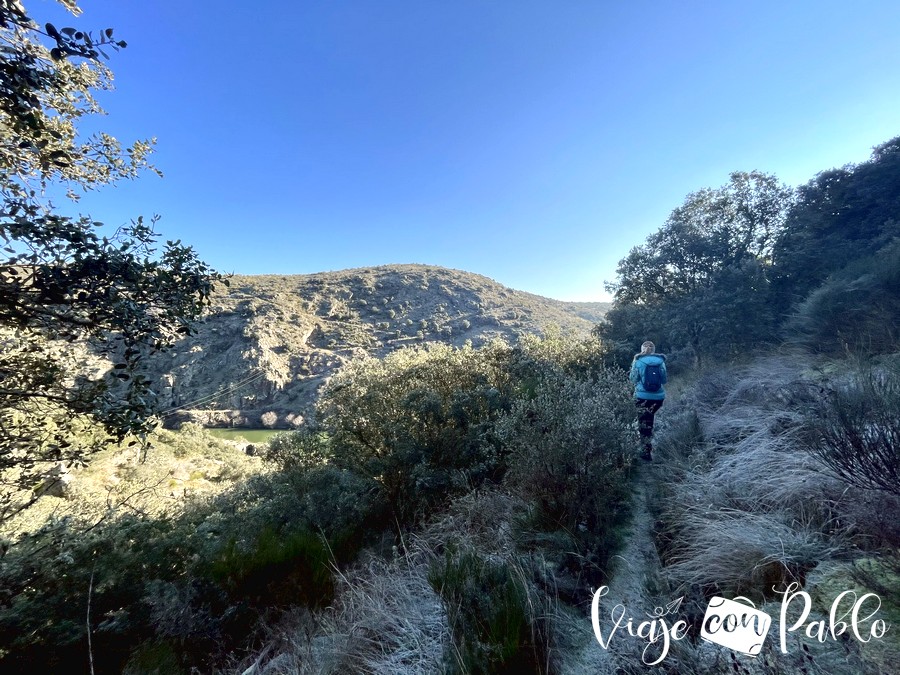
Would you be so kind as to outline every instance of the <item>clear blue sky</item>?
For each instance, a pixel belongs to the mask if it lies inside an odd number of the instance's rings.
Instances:
[[[770,171],[792,186],[804,183],[821,170],[867,159],[873,146],[900,134],[900,1],[655,2],[483,0],[258,0],[254,2],[82,0],[83,17],[57,24],[99,29],[111,26],[130,46],[111,58],[117,90],[101,98],[109,114],[98,126],[123,140],[157,136],[155,163],[163,172],[87,196],[80,209],[113,226],[158,212],[162,236],[191,243],[205,260],[224,272],[289,274],[402,262],[434,264],[481,273],[514,288],[566,300],[604,300],[603,280],[613,280],[617,261],[658,227],[691,190],[722,185],[732,170]],[[50,0],[25,2],[37,20],[59,17]]]

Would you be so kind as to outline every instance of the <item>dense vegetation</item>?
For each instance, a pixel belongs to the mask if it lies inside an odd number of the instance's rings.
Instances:
[[[108,30],[97,36],[33,23],[18,3],[1,3],[0,232],[7,246],[0,274],[0,670],[20,673],[362,672],[583,673],[584,632],[591,589],[611,580],[631,509],[636,433],[629,386],[621,368],[645,338],[669,353],[674,382],[658,428],[658,459],[650,484],[654,542],[661,563],[643,591],[655,601],[684,595],[683,611],[695,629],[712,594],[745,595],[774,614],[774,588],[795,580],[814,594],[816,616],[846,587],[878,592],[889,624],[900,625],[900,493],[900,376],[897,326],[900,310],[900,137],[878,146],[869,162],[824,172],[794,191],[764,172],[732,173],[726,186],[693,192],[662,226],[619,264],[614,307],[595,330],[601,341],[547,329],[542,337],[465,341],[478,316],[501,329],[500,303],[479,306],[486,293],[509,296],[524,305],[508,321],[523,322],[545,304],[487,284],[485,293],[461,292],[449,271],[384,269],[277,281],[274,292],[288,294],[313,318],[301,331],[293,308],[285,322],[316,350],[347,344],[353,353],[320,391],[315,408],[289,420],[297,429],[251,449],[213,438],[194,424],[175,432],[158,427],[156,391],[144,367],[151,355],[183,337],[211,299],[217,276],[177,241],[155,253],[156,236],[142,221],[104,238],[99,224],[57,213],[38,189],[56,182],[76,191],[131,177],[147,167],[148,141],[124,150],[108,135],[79,141],[75,122],[98,109],[91,92],[107,85],[100,49],[124,47]],[[886,672],[900,653],[896,638],[860,647],[845,640],[779,654],[771,646],[752,664],[689,641],[679,644],[658,672],[833,673]],[[259,322],[259,344],[271,349],[260,364],[273,386],[293,378],[280,336]],[[251,280],[239,280],[242,307],[274,306]],[[440,302],[413,303],[423,284],[440,285]],[[629,672],[639,665],[622,659],[608,669]]]
[[[211,659],[249,646],[276,610],[299,606],[314,608],[334,600],[333,564],[343,568],[365,547],[384,552],[401,545],[415,526],[431,521],[456,498],[498,489],[521,500],[521,511],[506,524],[520,541],[508,554],[527,558],[538,547],[554,560],[549,571],[579,587],[602,580],[627,506],[631,415],[628,388],[618,374],[600,365],[596,346],[557,335],[512,346],[500,341],[479,348],[442,346],[401,350],[382,360],[361,359],[329,384],[321,399],[317,425],[274,438],[266,453],[272,468],[211,497],[172,501],[170,481],[164,473],[162,489],[136,460],[121,463],[142,476],[135,494],[116,510],[98,514],[86,504],[74,504],[66,517],[51,519],[34,530],[18,523],[17,541],[0,564],[5,599],[0,608],[0,664],[32,673],[38,663],[55,672],[83,670],[92,647],[95,667],[111,672],[152,659],[168,659],[179,668],[211,666]],[[531,638],[541,620],[522,609],[523,599],[545,591],[535,586],[533,563],[519,563],[529,572],[520,580],[465,541],[465,531],[443,540],[429,563],[428,579],[451,610],[458,602],[475,603],[487,613],[473,629],[471,611],[452,631],[466,663],[482,658],[498,667],[507,662],[543,664],[548,646]],[[196,429],[156,439],[176,456],[201,456],[223,446]],[[512,603],[522,626],[509,634],[508,615],[494,616],[493,600]],[[88,601],[93,619],[90,646],[86,634]],[[199,447],[178,449],[178,443],[193,443]],[[480,582],[463,579],[470,571]]]
[[[598,331],[626,359],[646,335],[663,350],[694,364],[762,349],[785,341],[831,355],[858,350],[867,353],[890,353],[897,345],[900,225],[900,136],[876,147],[869,162],[823,172],[795,191],[780,184],[774,176],[758,173],[734,173],[725,187],[694,192],[672,214],[662,228],[620,262],[617,281],[610,285],[617,303]]]
[[[774,617],[780,613],[778,590],[795,581],[813,597],[812,617],[826,617],[831,603],[845,589],[879,594],[882,616],[893,627],[900,618],[900,534],[896,521],[900,451],[900,376],[897,326],[900,321],[900,137],[877,146],[869,162],[823,172],[795,191],[780,185],[774,175],[734,173],[726,187],[692,193],[659,230],[620,263],[615,305],[595,331],[606,341],[609,361],[623,363],[645,335],[671,353],[671,370],[681,374],[678,395],[666,408],[658,453],[667,467],[650,500],[660,561],[656,591],[674,598],[684,594],[684,610],[697,634],[708,600],[714,595],[745,596]],[[755,663],[687,643],[676,650],[665,672],[836,673],[888,672],[900,653],[897,635],[869,644],[792,639],[787,655],[768,645]]]
[[[801,352],[765,356],[739,365],[725,365],[694,380],[670,407],[659,453],[666,466],[665,480],[658,481],[651,501],[664,595],[685,596],[682,611],[698,632],[708,600],[714,595],[745,596],[777,620],[781,611],[781,592],[791,583],[798,583],[812,596],[811,620],[827,619],[832,602],[844,591],[877,593],[881,604],[877,615],[893,627],[900,621],[900,532],[897,521],[896,471],[900,465],[897,448],[900,370],[895,356],[862,363],[820,358]],[[789,636],[788,654],[780,653],[776,639],[764,649],[762,663],[733,665],[722,655],[696,648],[681,651],[674,665],[682,672],[803,673],[889,673],[900,652],[896,633],[863,645],[853,640],[813,641],[796,634]]]

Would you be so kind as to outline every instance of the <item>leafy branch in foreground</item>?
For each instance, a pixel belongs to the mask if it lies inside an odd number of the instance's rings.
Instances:
[[[127,46],[107,28],[98,36],[71,27],[39,26],[18,2],[0,2],[0,307],[0,473],[0,520],[10,512],[10,486],[27,489],[39,481],[46,462],[80,460],[106,440],[101,433],[85,434],[93,426],[120,442],[129,435],[143,436],[153,424],[155,402],[148,378],[141,371],[144,356],[172,345],[201,313],[219,276],[198,258],[192,248],[170,240],[159,252],[153,225],[140,218],[110,234],[90,217],[61,215],[47,195],[59,186],[76,202],[80,191],[91,190],[152,168],[146,160],[155,140],[139,141],[126,148],[106,133],[82,137],[76,125],[85,116],[103,113],[93,93],[111,88],[109,70],[98,60],[106,55],[103,46],[117,49]],[[77,4],[68,0],[62,4],[77,15]],[[113,360],[113,369],[105,367],[98,354]]]

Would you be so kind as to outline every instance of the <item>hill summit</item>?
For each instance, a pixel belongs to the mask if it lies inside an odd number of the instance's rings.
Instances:
[[[212,300],[210,313],[197,327],[196,333],[150,362],[168,427],[189,420],[211,426],[235,426],[288,428],[300,425],[311,411],[319,386],[352,359],[362,355],[381,356],[405,346],[437,341],[461,345],[468,340],[477,346],[497,336],[513,341],[525,333],[541,333],[551,324],[565,331],[586,335],[608,308],[608,303],[563,302],[511,289],[482,275],[434,266],[402,264],[299,275],[233,276],[229,288],[220,288]]]

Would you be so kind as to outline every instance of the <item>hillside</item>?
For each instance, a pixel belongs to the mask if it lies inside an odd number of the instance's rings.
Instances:
[[[559,325],[563,331],[586,335],[607,308],[607,303],[564,302],[510,289],[486,277],[458,270],[413,264],[384,266],[292,276],[236,276],[213,299],[209,316],[199,324],[197,332],[150,363],[168,427],[189,420],[212,426],[297,426],[308,416],[320,384],[352,359],[362,355],[381,356],[404,346],[436,341],[460,345],[469,339],[476,346],[498,336],[513,341],[523,333],[541,333],[549,325]]]

